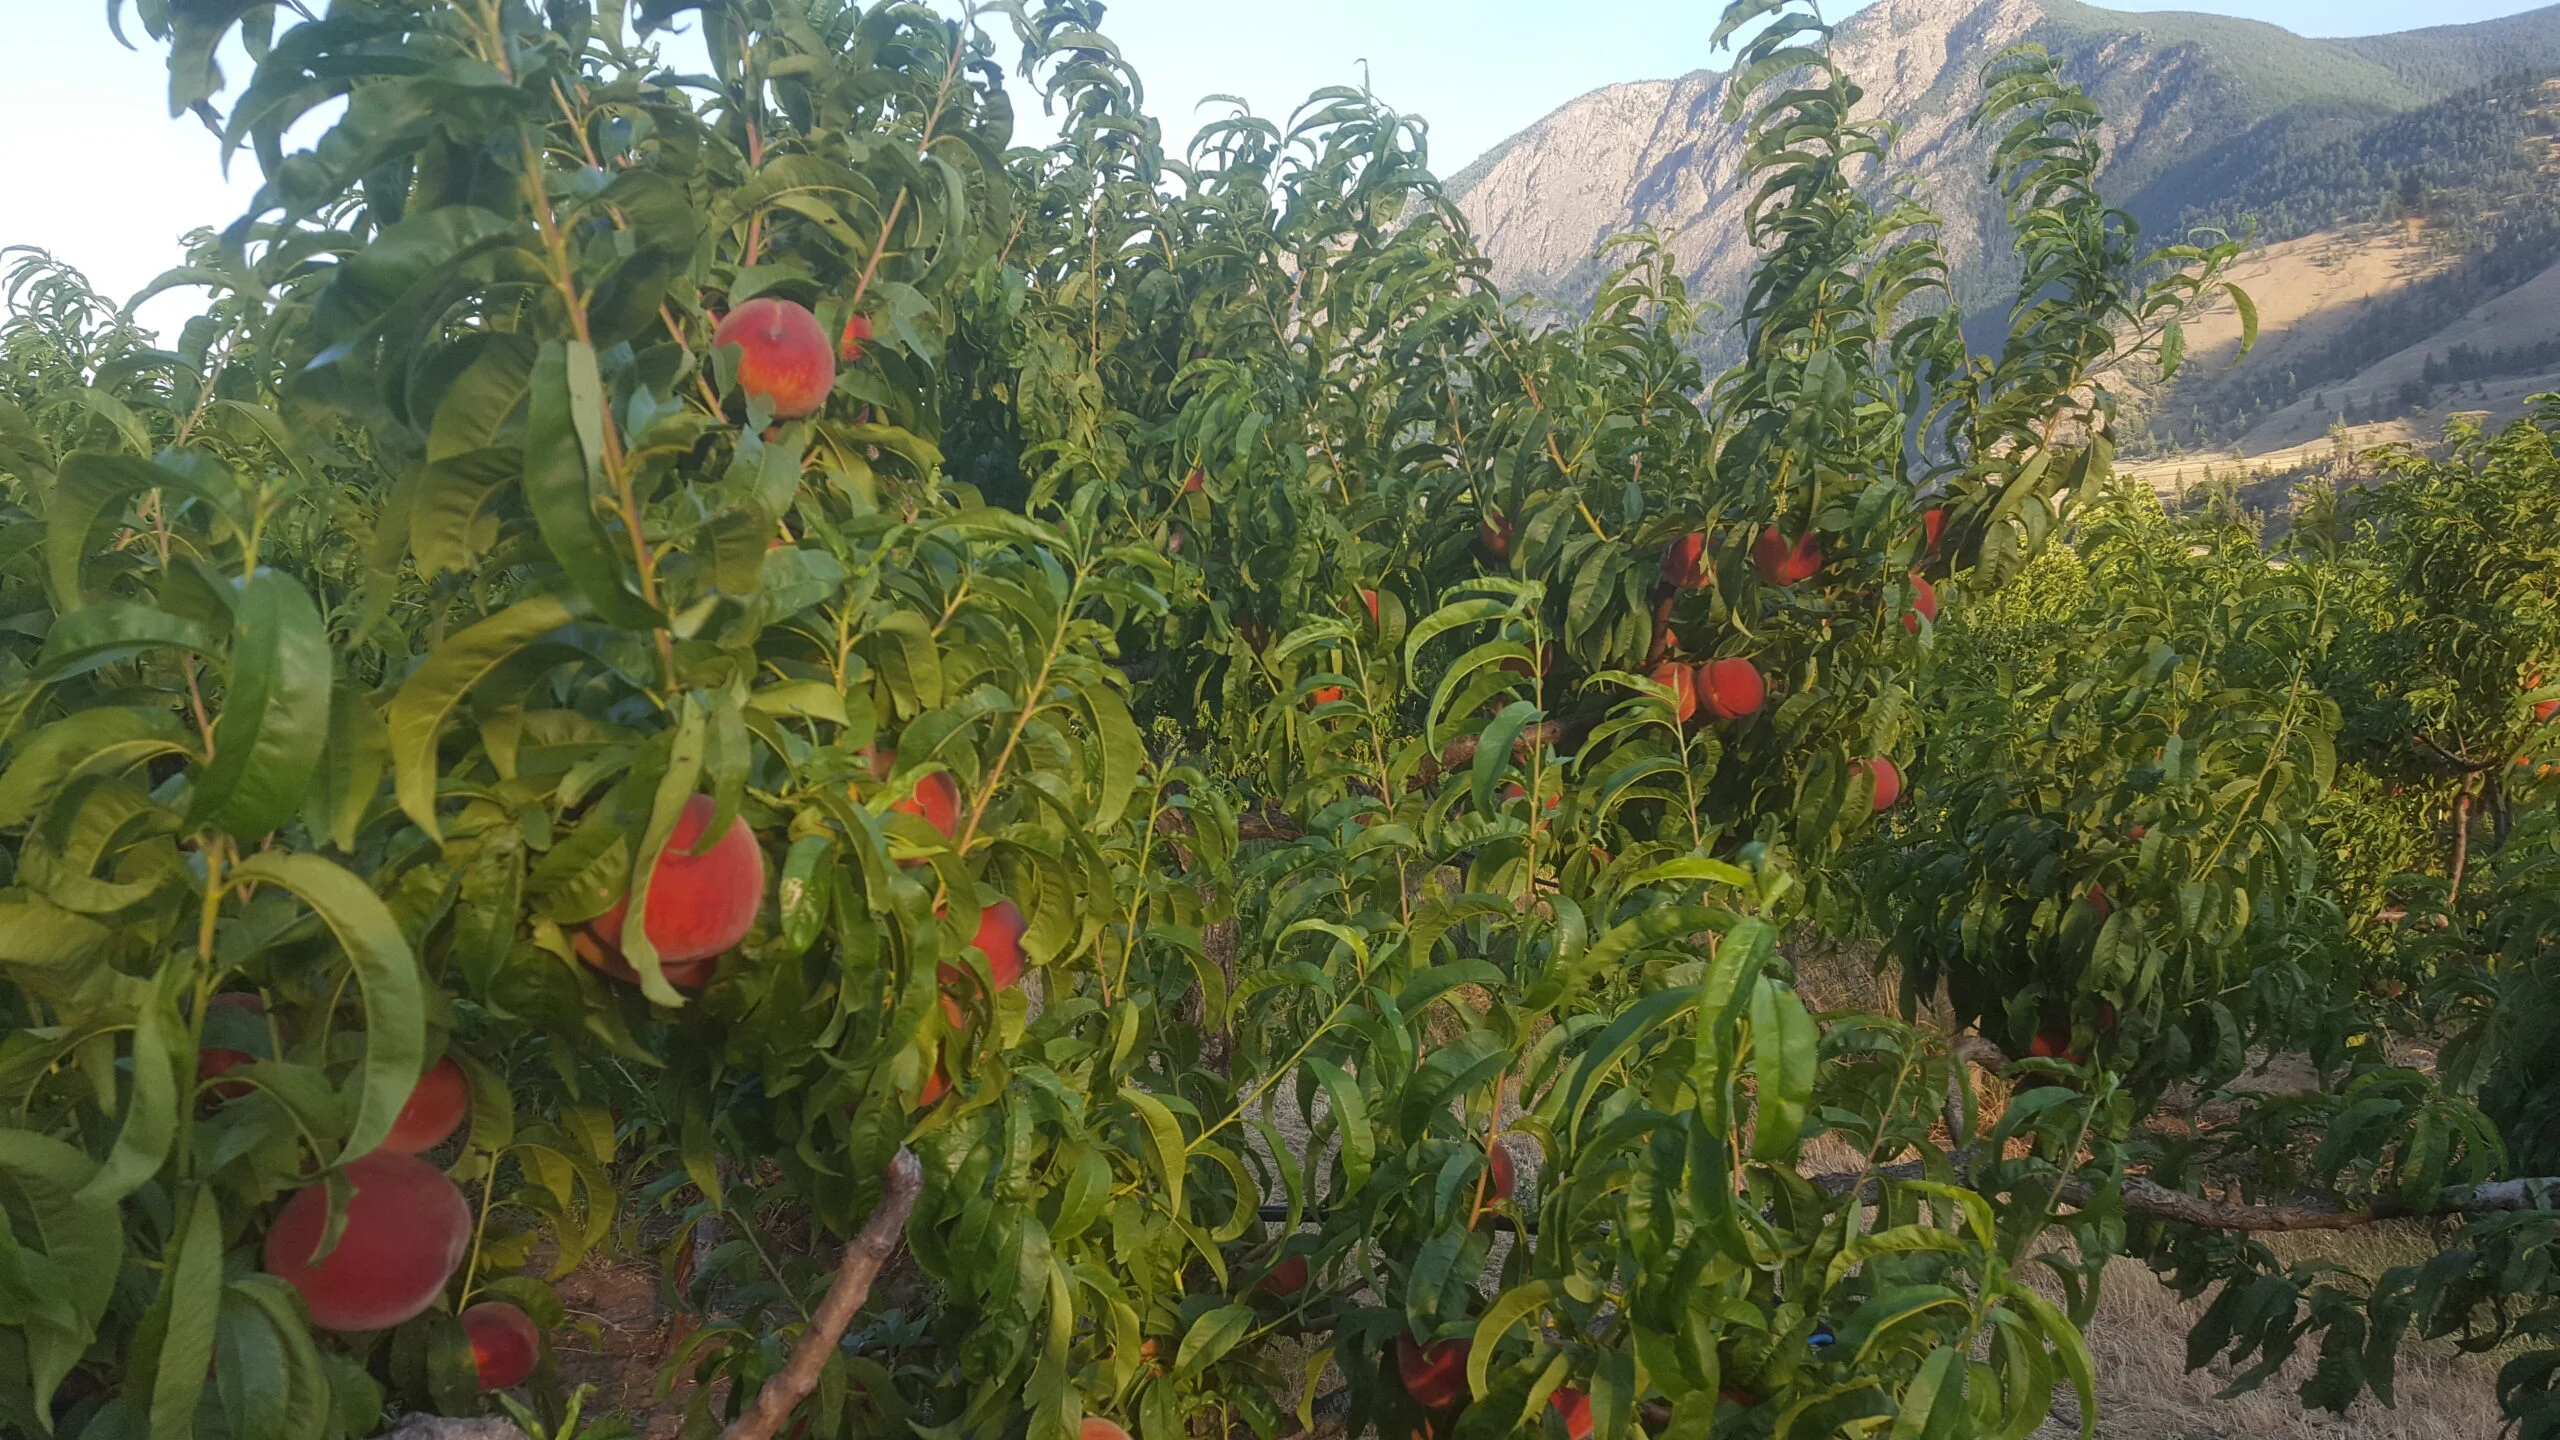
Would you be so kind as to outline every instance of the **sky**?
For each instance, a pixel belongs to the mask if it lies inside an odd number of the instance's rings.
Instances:
[[[1136,67],[1176,149],[1204,115],[1195,101],[1208,93],[1238,93],[1264,113],[1281,115],[1318,86],[1367,82],[1391,106],[1429,120],[1434,167],[1446,174],[1576,95],[1619,81],[1666,77],[1725,63],[1708,48],[1719,0],[1279,0],[1112,0],[1105,27]],[[167,117],[163,61],[127,15],[138,52],[117,45],[95,0],[0,0],[0,134],[13,138],[0,158],[0,246],[37,245],[86,270],[102,292],[123,298],[177,261],[179,236],[194,227],[227,223],[244,210],[259,181],[253,157],[239,155],[226,182],[214,140],[197,119]],[[2473,21],[2534,8],[2542,0],[2431,0],[2417,16],[2408,0],[2115,0],[2117,9],[2201,9],[2271,21],[2309,35],[2350,35]],[[144,308],[143,322],[168,332],[189,310],[184,291]],[[236,56],[226,70],[236,85],[248,72]]]

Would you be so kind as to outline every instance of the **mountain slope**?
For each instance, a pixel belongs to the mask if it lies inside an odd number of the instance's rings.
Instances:
[[[2107,189],[2157,237],[2207,225],[2272,241],[2300,241],[2261,269],[2269,336],[2249,366],[2197,365],[2149,406],[2152,443],[2230,443],[2249,431],[2293,433],[2344,390],[2359,413],[2410,412],[2436,398],[2398,377],[2405,361],[2372,368],[2409,347],[2423,360],[2436,330],[2560,260],[2560,88],[2539,79],[2560,70],[2560,5],[2483,23],[2329,42],[2222,15],[2119,13],[2070,0],[1882,0],[1840,24],[1832,55],[1866,91],[1865,111],[1903,128],[1892,173],[1939,213],[1958,301],[1974,314],[2002,305],[2016,274],[1985,174],[1990,142],[1966,124],[1984,67],[2012,43],[2044,44],[2107,114]],[[1724,74],[1706,70],[1592,91],[1497,147],[1449,181],[1506,289],[1582,306],[1597,281],[1596,243],[1636,227],[1662,233],[1698,296],[1731,303],[1750,264],[1738,171],[1742,130],[1723,115]],[[1730,359],[1731,333],[1714,331],[1709,359]]]
[[[2325,206],[2372,205],[2377,186],[2397,192],[2397,174],[2347,175],[2360,143],[2381,127],[2522,69],[2560,70],[2560,5],[2492,22],[2354,40],[2311,40],[2259,22],[2185,13],[2120,14],[2066,0],[1883,0],[1838,27],[1833,55],[1868,92],[1867,111],[1903,126],[1894,171],[1942,216],[1959,298],[1974,307],[2003,291],[2011,267],[1983,175],[1988,143],[1965,124],[1984,66],[2008,45],[2033,40],[2054,51],[2110,118],[2108,188],[2155,232],[2203,218],[2239,220],[2245,207],[2278,199],[2290,168],[2318,174],[2337,193],[2304,198],[2285,234],[2379,214],[2333,215]],[[1664,235],[1698,295],[1729,301],[1749,265],[1738,173],[1741,132],[1722,115],[1724,75],[1699,70],[1677,78],[1606,87],[1562,107],[1451,178],[1451,190],[1480,233],[1499,284],[1576,306],[1597,280],[1591,252],[1608,235],[1649,227]],[[2513,145],[2501,132],[2482,143]]]

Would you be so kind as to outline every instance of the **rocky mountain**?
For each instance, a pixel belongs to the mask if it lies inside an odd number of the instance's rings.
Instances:
[[[2260,22],[2197,14],[2112,12],[2065,0],[1880,0],[1839,25],[1832,53],[1866,92],[1869,111],[1902,127],[1895,169],[1942,217],[1959,296],[1970,308],[2001,293],[2011,272],[1996,210],[1983,179],[1988,142],[1966,124],[1984,66],[2010,45],[2033,40],[2054,52],[2109,116],[2107,191],[2158,234],[2197,224],[2250,225],[2271,242],[2359,224],[2407,243],[2409,235],[2377,224],[2442,209],[2429,275],[2519,239],[2524,210],[2548,214],[2552,258],[2560,260],[2560,199],[2532,143],[2544,134],[2519,97],[2560,67],[2560,5],[2489,22],[2354,39],[2312,40]],[[1577,305],[1597,282],[1593,250],[1607,236],[1646,226],[1666,237],[1698,295],[1730,300],[1749,265],[1738,170],[1743,137],[1722,115],[1725,75],[1703,68],[1675,78],[1615,84],[1572,101],[1466,167],[1449,182],[1507,288]],[[2295,397],[2286,393],[2222,405],[2225,430]],[[2329,357],[2352,378],[2357,356]],[[2466,176],[2458,195],[2440,177]],[[2402,333],[2375,360],[2410,343]]]

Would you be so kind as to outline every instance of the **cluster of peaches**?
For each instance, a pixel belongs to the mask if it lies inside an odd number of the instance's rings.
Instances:
[[[1767,681],[1753,660],[1735,655],[1697,663],[1666,656],[1676,643],[1667,618],[1678,592],[1702,590],[1714,582],[1707,560],[1708,538],[1702,531],[1678,537],[1665,549],[1660,564],[1662,582],[1670,594],[1664,598],[1651,679],[1670,690],[1677,720],[1685,726],[1700,716],[1728,724],[1748,721],[1763,709],[1768,697]],[[1816,575],[1824,562],[1818,535],[1810,531],[1792,541],[1774,526],[1765,528],[1751,547],[1751,564],[1759,578],[1770,585],[1789,589]],[[1897,804],[1905,788],[1902,773],[1891,757],[1877,756],[1855,762],[1857,770],[1872,777],[1872,807],[1878,814]],[[1904,629],[1916,634],[1924,621],[1934,625],[1940,609],[1934,585],[1916,573],[1911,578],[1912,608],[1901,617]],[[1934,549],[1940,535],[1944,512],[1931,509],[1924,518],[1928,541]]]
[[[471,1081],[450,1054],[424,1072],[380,1147],[344,1167],[350,1196],[336,1242],[323,1248],[330,1210],[327,1184],[310,1184],[289,1197],[264,1238],[263,1266],[302,1293],[313,1326],[340,1334],[380,1331],[422,1315],[442,1295],[470,1250],[475,1225],[469,1202],[442,1169],[420,1157],[451,1139],[471,1108]],[[746,939],[765,894],[766,860],[752,829],[740,818],[707,845],[703,836],[717,810],[710,796],[690,796],[667,846],[651,872],[644,922],[668,982],[689,989],[709,984],[720,958]],[[873,331],[867,318],[854,316],[833,348],[810,310],[787,300],[760,297],[736,306],[717,325],[714,347],[737,347],[739,388],[785,421],[815,414],[833,390],[837,361],[858,362]],[[487,1300],[460,1314],[485,1390],[519,1386],[539,1366],[544,1338],[532,1319],[514,1304]],[[631,899],[627,894],[607,912],[576,931],[571,948],[587,964],[615,980],[636,985],[640,977],[621,952]],[[985,908],[977,938],[998,986],[1011,986],[1023,972],[1023,916],[1008,900]],[[210,1043],[198,1053],[206,1104],[217,1106],[254,1092],[254,1078],[222,1078],[263,1058],[251,1050]],[[212,996],[210,1009],[227,1013],[216,1037],[273,1051],[274,1031],[261,996],[238,991]],[[956,838],[960,795],[949,774],[935,773],[895,806]],[[965,1014],[947,993],[943,1005],[956,1030],[965,1026]],[[949,1086],[938,1070],[922,1101],[931,1105]],[[942,982],[955,988],[969,977],[946,964]]]
[[[396,1326],[426,1311],[441,1295],[470,1248],[474,1223],[469,1203],[443,1170],[419,1157],[452,1137],[471,1107],[471,1083],[461,1066],[448,1054],[422,1074],[379,1147],[345,1167],[351,1194],[336,1245],[321,1253],[330,1208],[326,1183],[309,1185],[290,1196],[264,1237],[263,1267],[301,1292],[313,1326],[336,1332],[368,1332]],[[499,1300],[466,1307],[459,1317],[472,1349],[484,1390],[522,1384],[540,1363],[541,1331],[521,1308]],[[247,1095],[256,1087],[247,1080],[217,1078],[256,1063],[260,1057],[248,1050],[210,1046],[198,1052],[207,1103],[218,1105]],[[255,1027],[267,1024],[265,1004],[255,993],[233,992],[213,996],[209,1007],[235,1012]]]
[[[347,1334],[395,1327],[426,1311],[441,1296],[470,1249],[474,1226],[469,1203],[443,1170],[419,1157],[452,1137],[471,1108],[471,1082],[461,1065],[448,1054],[424,1073],[379,1148],[345,1167],[352,1194],[337,1243],[321,1254],[329,1212],[328,1185],[312,1184],[290,1197],[264,1238],[264,1267],[300,1290],[315,1327]],[[693,989],[710,983],[720,960],[747,938],[765,893],[767,861],[752,829],[738,817],[711,843],[702,843],[717,808],[712,796],[691,795],[651,874],[644,921],[669,983]],[[460,1314],[486,1390],[520,1385],[540,1363],[542,1336],[533,1321],[516,1305],[495,1301],[471,1305]],[[983,906],[974,940],[998,989],[1013,987],[1025,972],[1025,917],[1009,899]],[[613,908],[578,930],[571,948],[587,964],[620,982],[636,985],[640,977],[620,951],[631,909],[628,893]],[[962,798],[953,777],[937,770],[891,808],[920,818],[950,840],[959,837]],[[249,1080],[220,1078],[261,1058],[248,1050],[207,1046],[198,1060],[208,1102],[218,1105],[253,1091]],[[977,985],[971,972],[947,962],[939,967],[943,1011],[955,1032],[968,1028],[960,999]],[[217,995],[210,1003],[266,1024],[264,1001],[246,992]],[[938,1067],[919,1099],[930,1106],[950,1091],[948,1071]],[[877,771],[894,765],[893,753],[875,757]]]

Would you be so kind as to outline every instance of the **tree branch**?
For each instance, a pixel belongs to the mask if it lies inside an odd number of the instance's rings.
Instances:
[[[2499,761],[2475,761],[2445,747],[2431,735],[2421,732],[2412,737],[2413,742],[2431,751],[2445,763],[2466,774],[2473,774],[2498,769]]]
[[[2386,1220],[2451,1215],[2474,1215],[2550,1208],[2560,1196],[2560,1177],[2523,1178],[2441,1189],[2431,1204],[2410,1207],[2385,1197],[2361,1208],[2315,1205],[2269,1206],[2234,1204],[2180,1192],[2134,1175],[2123,1181],[2122,1194],[2124,1212],[2204,1229],[2258,1232],[2349,1229]],[[1836,1172],[1805,1177],[1833,1196],[1847,1195],[1854,1186],[1865,1202],[1879,1197],[1882,1182],[1925,1179],[1926,1167],[1919,1162],[1903,1162],[1866,1172]],[[2095,1193],[2090,1185],[2074,1182],[2061,1185],[2058,1199],[2076,1206],[2087,1206]],[[1949,1157],[1959,1177],[1969,1168],[1973,1152],[1959,1151]]]
[[[854,1315],[861,1309],[881,1268],[896,1250],[923,1186],[921,1164],[910,1150],[900,1149],[888,1168],[881,1200],[858,1236],[846,1248],[838,1275],[783,1369],[767,1379],[751,1407],[723,1431],[722,1440],[771,1440],[796,1406],[816,1388],[827,1358],[835,1352]]]

